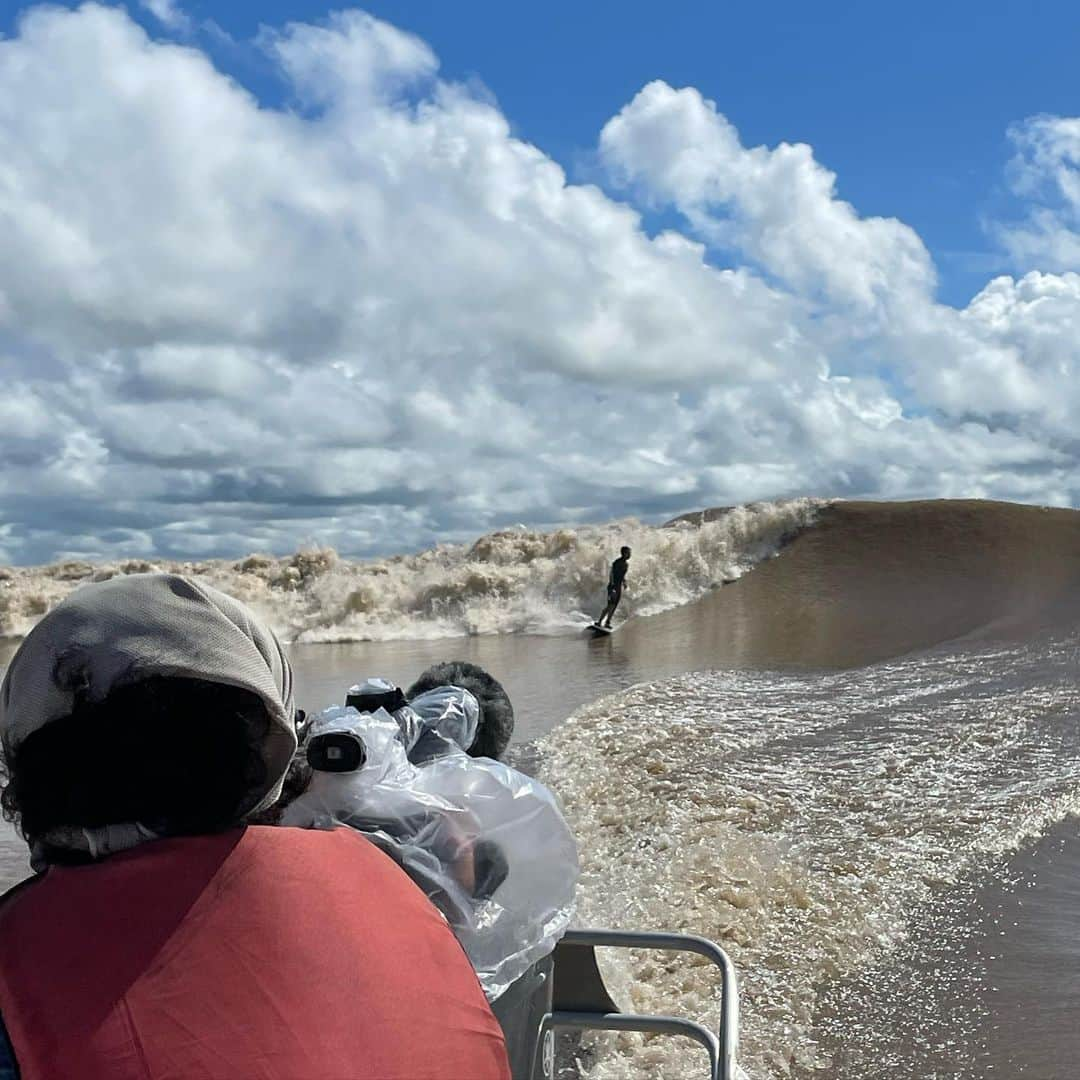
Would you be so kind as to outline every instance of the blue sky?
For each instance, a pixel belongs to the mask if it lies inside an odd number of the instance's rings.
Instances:
[[[535,143],[566,167],[572,178],[589,179],[592,150],[604,122],[653,78],[701,90],[738,127],[746,145],[809,142],[819,161],[839,175],[839,193],[864,215],[896,216],[918,231],[937,261],[942,301],[965,304],[1001,263],[980,222],[1010,204],[1001,184],[1001,171],[1011,152],[1006,135],[1010,126],[1036,114],[1072,115],[1080,111],[1080,5],[1060,0],[1027,3],[913,0],[907,3],[821,2],[725,3],[656,3],[586,4],[555,0],[541,4],[435,0],[375,1],[362,8],[424,38],[439,56],[445,78],[478,79],[492,91],[520,137]],[[251,40],[260,26],[319,20],[332,8],[317,3],[270,1],[260,4],[191,2],[183,7],[196,21],[212,19],[239,41]],[[280,86],[260,76],[262,59],[213,49],[222,67],[235,69],[246,85],[270,101],[279,100]],[[155,21],[132,4],[132,12],[155,30]]]
[[[325,542],[350,555],[409,550],[510,525],[666,517],[704,506],[803,496],[859,498],[990,497],[1053,505],[1080,504],[1080,334],[1080,10],[1069,5],[906,4],[608,5],[382,2],[337,12],[309,3],[139,2],[29,5],[0,14],[0,493],[0,563],[67,557],[207,557]]]
[[[980,221],[1010,201],[1001,186],[1001,170],[1010,153],[1006,132],[1011,125],[1037,114],[1071,115],[1080,110],[1080,5],[1062,0],[1027,3],[913,0],[909,3],[821,2],[653,4],[635,0],[615,6],[554,0],[543,4],[434,0],[374,1],[363,9],[421,37],[436,51],[447,79],[478,79],[492,91],[520,137],[536,144],[565,166],[572,178],[587,179],[598,132],[609,117],[652,78],[696,87],[736,124],[748,146],[798,140],[813,145],[818,160],[839,175],[839,193],[865,215],[896,216],[917,230],[936,258],[941,279],[941,300],[965,304],[997,263]],[[281,90],[250,43],[261,26],[322,19],[339,5],[273,0],[238,3],[190,2],[182,7],[196,23],[212,19],[242,46],[231,50],[201,38],[219,64],[268,102],[280,102]],[[154,17],[131,2],[128,10],[153,31],[161,31]],[[18,8],[11,7],[0,25],[10,33]]]

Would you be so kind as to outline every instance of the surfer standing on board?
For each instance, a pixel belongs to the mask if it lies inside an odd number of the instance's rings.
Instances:
[[[624,545],[620,551],[620,557],[613,561],[607,585],[607,605],[602,613],[598,618],[595,625],[611,628],[611,619],[620,601],[632,549]]]

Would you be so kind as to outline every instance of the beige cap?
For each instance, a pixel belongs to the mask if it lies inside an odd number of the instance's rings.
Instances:
[[[265,781],[250,792],[244,813],[264,807],[275,801],[296,746],[292,671],[279,640],[247,607],[216,589],[175,574],[142,574],[114,578],[79,588],[48,613],[27,636],[12,659],[0,689],[0,739],[7,754],[39,728],[72,712],[77,695],[95,702],[103,701],[114,688],[154,676],[186,677],[240,687],[261,697],[271,722],[260,747],[266,767]]]

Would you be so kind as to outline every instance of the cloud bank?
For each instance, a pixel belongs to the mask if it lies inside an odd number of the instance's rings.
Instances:
[[[1017,220],[994,227],[1018,274],[995,278],[962,310],[937,303],[934,262],[916,232],[895,219],[866,218],[836,195],[836,178],[804,144],[745,148],[735,127],[695,89],[649,83],[598,134],[603,187],[571,183],[555,160],[511,135],[508,120],[486,96],[443,78],[427,43],[358,11],[265,31],[258,42],[291,90],[288,108],[268,109],[191,41],[154,40],[120,8],[90,3],[76,9],[30,8],[0,55],[0,559],[34,563],[63,555],[204,556],[291,548],[311,539],[356,554],[404,550],[505,525],[664,515],[700,505],[789,496],[987,496],[1075,505],[1078,446],[1068,423],[1080,402],[1080,200],[1080,120],[1038,117],[1011,132],[1017,155],[1005,170],[1024,207]],[[163,25],[186,34],[191,24],[173,3],[150,5]],[[650,235],[643,213],[673,210],[681,226]]]

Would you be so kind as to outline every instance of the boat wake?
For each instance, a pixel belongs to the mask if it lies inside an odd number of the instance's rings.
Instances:
[[[914,1075],[873,1067],[887,1033],[846,1015],[841,1028],[859,1036],[858,1068],[834,1073],[818,1014],[829,986],[879,963],[965,880],[998,867],[1003,858],[1080,807],[1080,688],[1074,678],[1078,638],[1040,645],[935,651],[867,668],[815,675],[738,671],[686,675],[606,698],[579,712],[540,743],[544,777],[560,794],[581,849],[580,924],[661,929],[712,937],[730,953],[741,978],[741,1062],[752,1077]],[[616,1002],[637,1012],[692,1016],[715,1026],[719,1018],[719,983],[708,966],[659,961],[652,955],[605,972]],[[599,1038],[589,1080],[699,1075],[697,1049],[629,1034]],[[936,995],[909,993],[901,1009],[913,1039],[928,1037],[941,1004]]]

